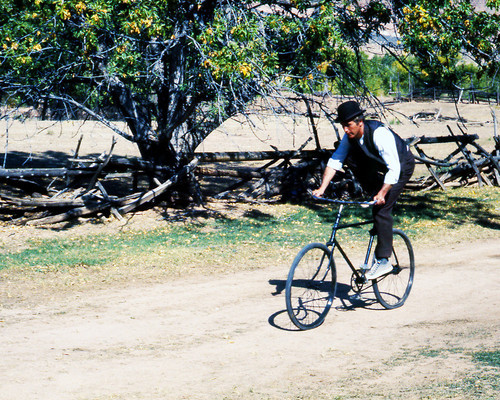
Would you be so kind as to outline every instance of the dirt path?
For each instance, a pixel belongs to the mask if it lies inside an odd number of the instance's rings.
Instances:
[[[0,364],[0,400],[107,399],[272,399],[429,398],[450,393],[452,382],[458,396],[448,398],[465,398],[466,377],[477,372],[478,367],[472,360],[472,352],[499,348],[500,239],[470,244],[457,244],[445,249],[416,249],[418,266],[414,288],[406,305],[400,309],[384,312],[378,305],[346,311],[338,299],[323,326],[308,332],[295,332],[284,310],[284,294],[281,290],[288,266],[282,266],[218,277],[183,280],[150,286],[86,292],[31,308],[21,307],[0,310],[0,335],[3,349]],[[340,282],[348,283],[349,273],[340,270]]]

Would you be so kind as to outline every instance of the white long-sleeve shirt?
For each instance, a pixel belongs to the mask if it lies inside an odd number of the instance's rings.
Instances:
[[[386,127],[382,125],[373,131],[373,138],[374,144],[384,162],[386,163],[388,170],[385,175],[384,179],[384,183],[394,185],[399,179],[401,167],[395,140],[393,133]],[[334,152],[329,160],[327,165],[335,170],[341,170],[351,147],[347,135],[344,135],[337,150]],[[360,139],[357,139],[362,146],[364,141],[363,135]]]

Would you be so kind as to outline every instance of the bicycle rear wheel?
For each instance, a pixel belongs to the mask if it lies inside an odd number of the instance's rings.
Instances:
[[[374,292],[377,299],[385,308],[390,309],[396,308],[402,306],[408,297],[412,287],[415,269],[414,254],[411,242],[404,232],[398,229],[393,229],[393,253],[390,260],[393,266],[392,272],[373,281]]]
[[[312,243],[305,246],[298,254],[293,262],[287,278],[285,295],[287,311],[291,320],[299,329],[304,330],[314,328],[322,324],[332,304],[335,295],[336,283],[336,270],[330,251],[326,245],[319,243]]]

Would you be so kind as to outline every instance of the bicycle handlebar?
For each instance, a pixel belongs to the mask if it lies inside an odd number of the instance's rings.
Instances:
[[[338,204],[360,205],[362,207],[367,207],[375,205],[377,202],[373,200],[371,201],[347,201],[335,199],[331,199],[320,197],[313,195],[312,190],[308,189],[308,193],[312,198],[316,200],[328,202]]]

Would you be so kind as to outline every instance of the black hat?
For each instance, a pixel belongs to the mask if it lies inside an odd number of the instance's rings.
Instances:
[[[339,105],[337,111],[338,116],[334,122],[340,123],[344,123],[348,122],[352,120],[356,117],[363,114],[366,110],[361,109],[359,105],[356,101],[348,101]]]

